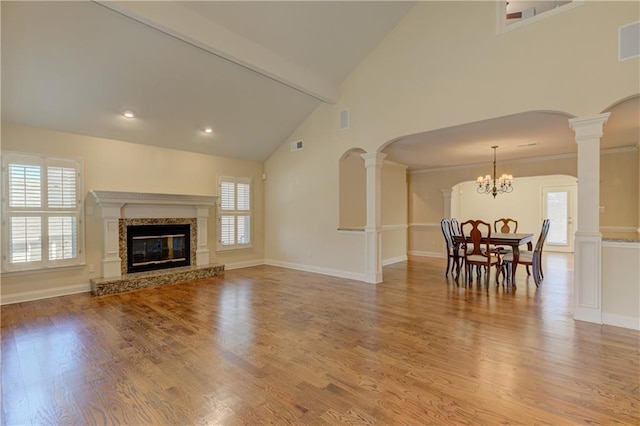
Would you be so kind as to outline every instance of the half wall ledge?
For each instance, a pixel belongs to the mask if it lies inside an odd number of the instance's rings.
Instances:
[[[90,280],[92,295],[97,296],[115,294],[164,285],[184,282],[213,277],[223,275],[225,265],[188,266],[129,274],[118,277],[108,278],[99,278]]]

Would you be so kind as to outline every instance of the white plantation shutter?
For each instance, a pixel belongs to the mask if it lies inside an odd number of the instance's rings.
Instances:
[[[247,183],[236,183],[237,195],[237,210],[242,211],[250,211],[250,185]]]
[[[235,210],[235,184],[231,182],[222,181],[220,185],[220,197],[221,209],[231,211]]]
[[[49,260],[54,260],[71,259],[77,256],[77,246],[76,242],[77,228],[77,218],[69,216],[63,217],[48,217]]]
[[[10,164],[8,167],[8,183],[9,203],[10,207],[36,208],[41,207],[41,169],[40,165],[19,164]]]
[[[220,197],[219,208],[219,234],[218,249],[221,250],[251,247],[251,180],[248,178],[222,177],[219,180],[219,193]]]
[[[78,264],[84,261],[81,248],[82,238],[81,213],[82,215],[80,168],[80,162],[76,160],[45,157],[35,155],[3,152],[2,157],[3,178],[2,182],[3,244],[3,256],[2,269],[7,271],[43,268]]]
[[[48,206],[51,208],[74,208],[76,203],[76,171],[74,168],[54,167],[50,166],[47,168],[48,184]]]
[[[9,217],[9,254],[11,263],[15,263],[38,262],[42,260],[41,217],[14,217]]]

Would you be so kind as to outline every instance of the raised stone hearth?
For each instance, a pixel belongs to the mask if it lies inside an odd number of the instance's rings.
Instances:
[[[98,296],[121,293],[136,290],[164,285],[218,276],[224,274],[224,265],[208,265],[204,266],[191,266],[159,270],[129,274],[113,278],[103,278],[93,279],[90,281],[92,294]]]

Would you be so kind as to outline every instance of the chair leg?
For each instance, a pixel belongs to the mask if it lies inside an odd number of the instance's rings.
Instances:
[[[540,270],[539,259],[534,254],[532,261],[533,276],[536,287],[538,287],[540,283],[541,279],[541,274]]]
[[[445,271],[445,276],[448,276],[450,267],[451,259],[451,257],[448,253],[447,258],[447,263]]]

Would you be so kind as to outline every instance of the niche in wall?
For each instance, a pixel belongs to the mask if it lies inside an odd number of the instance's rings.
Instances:
[[[355,148],[346,152],[339,160],[339,218],[338,227],[342,229],[360,228],[364,228],[366,224],[366,174],[365,161],[360,155],[366,153],[363,149]]]

